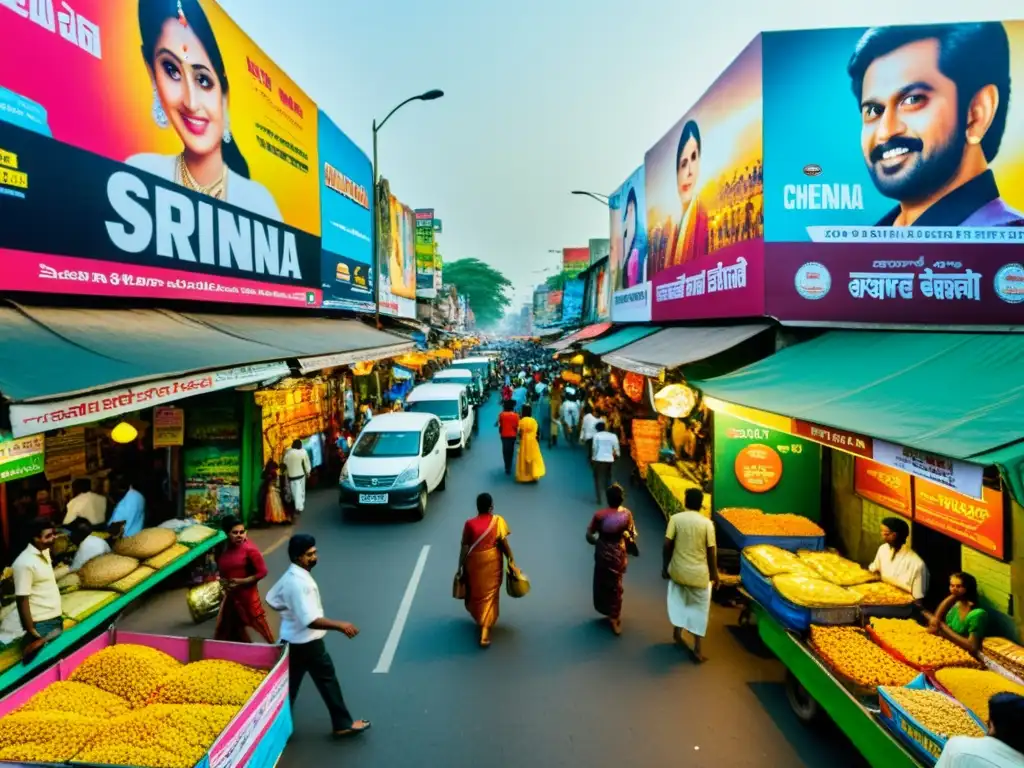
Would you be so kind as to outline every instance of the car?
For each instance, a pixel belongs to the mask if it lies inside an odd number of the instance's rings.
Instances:
[[[375,416],[366,425],[356,441],[342,470],[339,484],[341,509],[345,512],[370,508],[412,511],[420,521],[426,514],[429,494],[434,491],[445,491],[447,476],[447,456],[444,425],[436,415],[428,413],[393,412]]]
[[[467,388],[462,384],[437,384],[429,383],[416,386],[408,394],[405,401],[406,412],[434,414],[444,423],[448,450],[459,453],[471,447],[476,412],[470,402]]]
[[[462,368],[472,371],[480,377],[487,387],[497,370],[495,358],[479,356],[453,360],[449,370]]]
[[[434,373],[430,383],[451,383],[460,384],[465,386],[471,388],[471,398],[474,404],[482,400],[483,396],[483,381],[472,371],[466,368],[447,368]]]

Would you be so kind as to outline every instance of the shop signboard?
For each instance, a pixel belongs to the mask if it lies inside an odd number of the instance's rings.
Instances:
[[[648,261],[648,273],[652,278],[652,320],[662,321],[759,316],[764,315],[764,245],[761,40],[760,35],[741,53],[679,122],[645,155]]]
[[[1020,325],[1024,311],[1024,104],[1011,88],[1024,80],[1024,21],[775,32],[764,34],[764,141],[768,167],[765,188],[767,313],[785,321]],[[794,141],[794,125],[821,125],[821,115],[828,115],[828,129],[806,130]],[[971,123],[963,122],[969,103]]]
[[[914,482],[914,521],[945,534],[976,550],[1000,560],[1006,559],[1006,538],[1004,497],[1001,491],[984,486],[981,499],[973,499],[939,485],[917,478]]]
[[[563,301],[563,291],[549,291],[546,296],[546,316],[549,325],[553,325],[561,323],[562,319]]]
[[[876,439],[873,443],[873,456],[874,460],[917,477],[945,487],[976,499],[982,499],[983,466],[944,457]]]
[[[289,375],[290,369],[286,362],[274,362],[192,374],[94,393],[88,393],[58,401],[13,404],[9,407],[12,433],[17,438],[43,431],[91,423],[122,414],[183,399],[199,394],[237,387],[280,378]]]
[[[364,152],[321,111],[318,117],[318,145],[320,176],[320,199],[322,223],[321,276],[322,302],[324,307],[368,312],[374,310],[372,262],[372,166]]]
[[[909,518],[913,516],[911,475],[872,460],[858,457],[855,461],[854,488],[855,493],[871,502]]]
[[[804,437],[827,447],[838,449],[861,457],[872,458],[873,454],[873,438],[848,431],[796,419],[792,419],[792,433]]]
[[[170,406],[162,406],[153,408],[153,448],[179,447],[184,444],[185,429],[184,412],[181,408]]]
[[[381,314],[411,319],[415,319],[416,307],[416,256],[415,252],[416,222],[413,210],[399,201],[391,192],[389,182],[383,178],[380,183],[379,198],[380,202],[378,243],[379,255],[379,298]]]
[[[35,434],[20,438],[14,438],[8,433],[0,433],[0,483],[10,482],[44,472],[45,443],[43,434]]]
[[[443,257],[439,250],[437,242],[434,243],[434,289],[436,293],[440,292],[443,285]]]
[[[587,269],[590,263],[590,252],[589,247],[567,247],[562,249],[562,273],[567,281],[578,277],[580,273]]]
[[[568,325],[580,324],[582,320],[585,281],[580,279],[567,280],[563,291],[562,306],[562,322]]]
[[[816,521],[821,518],[821,498],[818,492],[821,482],[821,448],[814,443],[783,431],[757,425],[723,412],[716,412],[714,418],[714,451],[713,496],[715,508],[740,507],[754,507],[769,513],[797,513]]]
[[[609,198],[610,230],[609,263],[611,304],[610,319],[615,323],[638,322],[648,322],[651,318],[650,304],[651,290],[647,248],[645,170],[642,164]]]
[[[302,307],[321,304],[317,105],[211,0],[152,1],[140,2],[100,0],[3,0],[0,4],[0,28],[5,32],[0,58],[0,254],[0,290],[125,298],[168,299]]]
[[[416,298],[431,299],[436,298],[437,294],[434,283],[434,254],[435,248],[434,209],[418,209],[414,211],[416,218],[416,242],[415,246],[416,262]]]

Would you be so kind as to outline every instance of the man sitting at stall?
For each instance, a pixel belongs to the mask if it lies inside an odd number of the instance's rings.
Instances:
[[[103,538],[93,535],[93,527],[87,519],[79,517],[75,519],[70,526],[71,536],[71,542],[78,547],[70,566],[71,572],[77,572],[89,561],[98,556],[110,553],[111,549],[109,545]]]
[[[924,598],[928,588],[929,573],[922,559],[908,545],[910,530],[908,523],[903,518],[889,517],[882,521],[881,532],[884,543],[879,547],[874,560],[869,567],[870,572],[879,574],[882,580],[910,593],[919,604]]]
[[[977,581],[973,575],[963,572],[950,575],[950,595],[943,600],[934,614],[923,613],[930,620],[929,631],[947,639],[976,656],[979,654],[987,630],[989,617],[986,610],[978,605],[979,599]]]

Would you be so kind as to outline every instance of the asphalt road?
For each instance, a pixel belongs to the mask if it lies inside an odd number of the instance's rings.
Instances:
[[[711,660],[699,668],[671,643],[659,554],[665,522],[642,488],[626,490],[639,527],[641,557],[632,561],[626,578],[623,635],[615,638],[593,610],[591,601],[592,551],[583,536],[595,507],[591,479],[581,448],[544,450],[548,474],[537,486],[518,485],[504,475],[492,404],[484,410],[482,430],[467,455],[451,459],[447,491],[432,496],[426,520],[418,523],[391,519],[341,520],[334,490],[313,491],[300,528],[316,536],[322,559],[315,572],[328,616],[355,622],[362,632],[351,641],[336,633],[327,639],[353,716],[373,721],[373,729],[362,737],[336,743],[328,736],[329,720],[314,687],[307,680],[295,709],[295,731],[280,768],[304,768],[331,760],[363,768],[400,768],[424,765],[463,767],[652,766],[656,765],[862,768],[863,762],[838,730],[828,724],[811,730],[799,724],[785,701],[783,668],[747,631],[736,627],[737,611],[714,606],[706,651]],[[490,649],[478,648],[474,623],[450,593],[463,521],[474,513],[475,495],[489,490],[512,529],[511,543],[520,567],[530,576],[534,590],[521,601],[502,597],[500,618]],[[196,634],[187,622],[181,595],[165,595],[124,620],[129,629]],[[284,542],[288,529],[257,533],[254,540],[269,551],[270,583],[287,565]],[[404,628],[394,629],[404,603],[409,607]]]

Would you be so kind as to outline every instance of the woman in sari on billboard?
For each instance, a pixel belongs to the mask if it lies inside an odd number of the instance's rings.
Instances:
[[[647,268],[646,249],[642,247],[645,234],[638,224],[638,201],[635,188],[631,187],[628,192],[623,217],[623,246],[624,262],[620,274],[620,285],[616,286],[616,290],[624,290],[638,285],[647,281]]]
[[[664,234],[664,248],[657,272],[686,263],[708,253],[708,216],[705,206],[699,198],[699,180],[702,150],[702,142],[699,128],[695,120],[689,120],[683,126],[677,148],[675,168],[676,172],[676,186],[681,206],[679,220],[673,219],[669,221]]]
[[[151,78],[153,90],[152,119],[161,129],[172,128],[182,140],[183,150],[176,155],[138,154],[127,159],[127,164],[199,193],[221,200],[260,216],[280,222],[284,220],[273,197],[266,187],[250,178],[249,166],[232,136],[228,109],[229,89],[224,60],[209,20],[197,0],[139,0],[138,16],[143,58]]]

